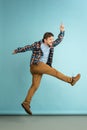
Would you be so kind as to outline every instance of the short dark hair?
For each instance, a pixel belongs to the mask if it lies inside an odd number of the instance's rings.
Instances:
[[[46,32],[43,36],[43,42],[45,38],[46,39],[49,37],[54,36],[53,33],[49,32]]]

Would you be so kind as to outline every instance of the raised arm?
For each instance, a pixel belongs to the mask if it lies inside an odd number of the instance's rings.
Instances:
[[[65,32],[64,25],[62,23],[60,26],[60,32],[57,39],[54,41],[53,45],[54,47],[58,45],[62,40],[64,36]]]

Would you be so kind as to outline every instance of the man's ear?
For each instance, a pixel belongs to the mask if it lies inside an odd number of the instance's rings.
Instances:
[[[44,39],[44,43],[46,43],[46,39]]]

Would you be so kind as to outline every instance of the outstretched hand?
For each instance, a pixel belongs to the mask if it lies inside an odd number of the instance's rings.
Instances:
[[[16,50],[15,49],[12,53],[12,54],[16,54]]]
[[[64,25],[62,23],[60,26],[60,31],[64,32],[62,31],[66,30],[64,29]]]

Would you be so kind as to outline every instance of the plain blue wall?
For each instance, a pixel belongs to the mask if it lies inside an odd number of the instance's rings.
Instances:
[[[26,114],[20,105],[24,99],[31,84],[32,77],[29,71],[29,67],[31,52],[20,53],[16,55],[12,55],[13,50],[18,47],[22,47],[28,44],[31,44],[36,41],[41,40],[45,32],[50,31],[55,34],[55,40],[59,32],[59,27],[62,21],[64,23],[66,32],[63,40],[60,45],[55,48],[53,63],[53,67],[54,67],[65,74],[71,76],[75,76],[79,71],[81,74],[81,78],[79,82],[73,88],[68,84],[53,77],[46,75],[43,76],[40,86],[38,90],[35,94],[32,100],[31,104],[31,108],[34,114],[87,114],[87,102],[86,104],[87,96],[87,63],[86,59],[87,53],[87,37],[86,39],[87,31],[87,9],[86,4],[87,6],[87,1],[80,0],[52,0],[54,1],[46,0],[2,0],[0,6],[0,11],[1,19],[0,28],[1,26],[0,33],[1,36],[0,41],[0,114]]]

